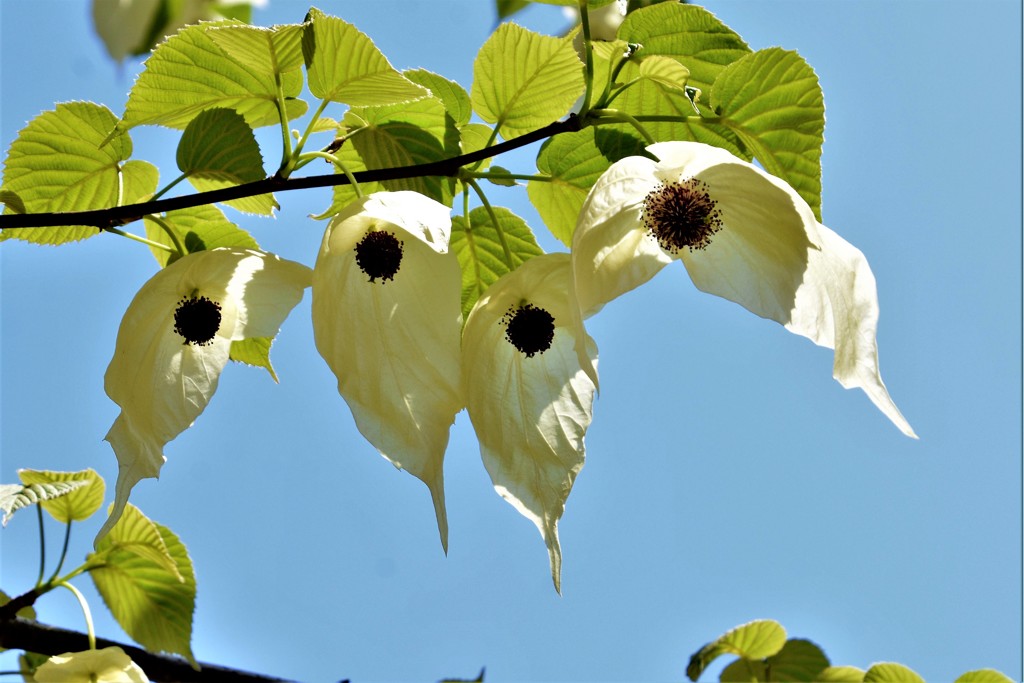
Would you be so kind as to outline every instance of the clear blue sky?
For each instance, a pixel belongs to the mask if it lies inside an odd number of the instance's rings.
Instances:
[[[227,367],[216,396],[194,427],[168,445],[162,479],[139,484],[132,501],[181,536],[195,563],[199,584],[193,648],[198,659],[309,681],[392,681],[474,676],[485,665],[488,681],[681,681],[690,654],[723,631],[754,618],[771,618],[822,645],[834,663],[866,667],[874,661],[900,661],[937,683],[974,668],[993,667],[1021,680],[1021,7],[1017,0],[819,2],[750,0],[706,4],[755,49],[776,45],[799,51],[818,72],[826,97],[823,222],[865,252],[877,277],[881,307],[879,342],[882,377],[921,441],[904,438],[859,391],[845,391],[831,379],[831,353],[692,287],[682,267],[671,267],[588,322],[600,349],[602,390],[587,439],[588,457],[561,522],[563,596],[552,590],[545,548],[535,528],[493,493],[465,413],[457,419],[445,464],[451,551],[443,556],[426,487],[388,464],[359,435],[312,340],[308,294],[283,327],[272,356],[282,383],[251,367]],[[97,469],[112,486],[117,471],[113,452],[101,439],[119,411],[102,390],[120,316],[156,265],[143,246],[110,235],[55,249],[8,242],[1,245],[0,481],[15,482],[17,468]],[[113,64],[93,34],[85,0],[3,0],[0,16],[0,138],[5,149],[28,120],[58,102],[90,98],[120,113],[139,63]],[[373,38],[397,68],[426,67],[470,87],[473,57],[495,24],[491,2],[321,1],[321,10],[344,17]],[[312,266],[324,226],[305,217],[328,206],[326,193],[283,194],[277,220],[232,215],[268,249]],[[20,514],[0,535],[3,589],[16,594],[30,587],[38,570],[33,516]],[[157,162],[165,182],[173,177],[176,134],[160,129],[135,130],[136,157]],[[38,603],[41,620],[76,628],[84,625],[69,594],[51,594]],[[264,25],[302,21],[307,4],[272,0],[254,18]],[[495,191],[490,196],[544,231],[523,190]],[[537,7],[519,20],[549,33],[565,25],[558,9]],[[85,580],[102,636],[125,639]],[[98,516],[76,529],[71,552],[81,558],[102,520]],[[531,154],[526,152],[497,162],[515,171],[530,172]],[[272,166],[278,139],[270,128],[259,136]]]

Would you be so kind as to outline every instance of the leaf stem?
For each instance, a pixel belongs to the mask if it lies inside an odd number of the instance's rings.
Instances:
[[[73,593],[78,601],[83,613],[85,619],[90,650],[96,649],[96,641],[93,623],[88,604],[81,592],[71,584],[65,581],[61,581],[58,585],[67,589]]]
[[[329,104],[329,100],[323,98],[301,137],[297,142],[295,148],[281,177],[286,178],[295,170],[299,167],[300,156],[308,138],[311,134],[322,113]]]
[[[582,27],[585,62],[585,89],[583,102],[579,114],[584,117],[589,112],[592,99],[594,83],[594,64],[588,8],[588,0],[578,0],[578,5]]]
[[[45,571],[45,556],[46,552],[45,541],[45,532],[43,520],[42,504],[36,504],[39,529],[40,545],[40,563],[39,572],[36,584],[37,589],[42,586],[43,578]]]
[[[506,263],[510,271],[515,270],[515,264],[502,227],[498,220],[496,215],[484,192],[474,178],[467,178],[466,183],[472,187],[478,196],[486,210],[493,224],[499,239],[504,255]]]
[[[641,135],[648,144],[653,144],[657,141],[646,129],[638,119],[624,112],[613,109],[595,109],[590,112],[595,124],[599,125],[603,122],[611,122],[626,123],[634,127]]]
[[[188,253],[180,239],[170,226],[160,217],[154,215],[150,215],[149,218],[162,228],[174,244],[173,248],[166,245],[119,229],[114,227],[109,227],[102,229],[106,232],[110,232],[148,245],[148,246],[156,248],[183,256]]]
[[[363,193],[354,175],[341,160],[334,155],[321,151],[309,152],[302,156],[306,158],[322,158],[328,160],[344,174],[348,178],[349,182],[356,194],[358,198],[363,197]]]
[[[167,192],[188,177],[188,173],[182,173],[167,185],[152,196],[151,201],[157,200]]]
[[[552,182],[552,176],[536,174],[519,174],[508,172],[498,172],[490,170],[485,172],[465,171],[459,177],[492,180],[518,180],[533,181]]]
[[[56,568],[48,580],[47,584],[53,584],[64,564],[67,554],[71,532],[72,522],[70,519],[66,525],[66,529],[61,554]]]

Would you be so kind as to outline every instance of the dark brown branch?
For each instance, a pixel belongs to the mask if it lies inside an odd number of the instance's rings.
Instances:
[[[138,220],[147,215],[278,192],[342,185],[349,183],[347,175],[335,174],[282,179],[276,177],[216,190],[177,197],[110,208],[72,212],[9,214],[0,215],[0,229],[69,226],[77,225],[94,226],[100,229],[116,227]],[[552,123],[542,128],[493,146],[444,160],[396,168],[367,170],[354,173],[357,182],[371,182],[430,176],[455,177],[461,167],[528,145],[563,132],[579,131],[583,126],[582,120],[571,114],[567,119]]]
[[[186,683],[214,682],[223,683],[286,683],[287,680],[204,663],[198,671],[193,669],[189,663],[181,657],[150,653],[134,646],[104,639],[96,638],[96,648],[120,647],[146,674],[151,681],[166,681]],[[20,618],[11,620],[0,622],[0,646],[9,649],[23,650],[52,656],[70,652],[77,652],[89,649],[87,634],[50,626]]]

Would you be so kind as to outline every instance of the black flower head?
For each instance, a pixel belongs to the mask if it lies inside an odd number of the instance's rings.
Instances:
[[[211,344],[219,328],[222,320],[220,304],[204,296],[191,296],[180,300],[174,313],[174,331],[184,339],[184,344],[192,344],[198,346],[205,346]]]
[[[368,276],[371,283],[380,278],[383,283],[389,280],[393,280],[395,275],[400,269],[403,256],[403,242],[397,239],[394,234],[384,231],[374,230],[367,233],[355,246],[356,262],[360,269]]]
[[[703,249],[709,245],[712,237],[722,226],[721,214],[717,208],[717,203],[709,194],[705,183],[695,178],[690,178],[677,182],[663,183],[654,188],[643,200],[643,224],[664,250],[676,255],[682,248]]]
[[[528,303],[511,307],[503,317],[502,322],[506,327],[506,340],[527,357],[531,357],[539,353],[543,353],[551,347],[554,334],[554,317],[546,310]]]

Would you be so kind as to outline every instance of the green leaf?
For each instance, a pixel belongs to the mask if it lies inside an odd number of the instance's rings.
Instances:
[[[472,113],[472,107],[469,95],[458,83],[424,69],[403,71],[403,75],[413,82],[430,90],[431,94],[442,102],[446,111],[457,127],[462,127],[469,123]]]
[[[126,56],[142,54],[152,46],[151,39],[157,24],[162,25],[161,9],[166,4],[166,0],[136,0],[132,2],[125,2],[121,0],[92,0],[92,13],[93,23],[97,33],[104,43],[109,54],[113,59],[119,62]]]
[[[924,679],[919,675],[908,667],[897,663],[879,663],[871,666],[865,674],[863,679],[864,683],[924,683]]]
[[[542,4],[578,7],[578,0],[532,0],[535,2]],[[590,9],[600,8],[616,0],[588,0],[587,4]]]
[[[108,534],[104,536],[96,546],[97,553],[120,551],[125,551],[146,559],[167,571],[174,573],[178,579],[177,567],[156,527],[155,523],[149,519],[136,507],[129,505],[122,516]]]
[[[707,644],[691,656],[686,672],[691,681],[696,681],[711,662],[723,654],[734,654],[746,659],[754,660],[767,658],[781,651],[786,641],[786,632],[780,624],[771,620],[756,620],[732,629],[714,641]]]
[[[273,340],[270,336],[232,341],[228,359],[256,367],[262,367],[266,369],[275,383],[279,381],[270,361],[269,354]]]
[[[394,104],[416,100],[428,95],[428,90],[414,83],[394,69],[370,38],[342,19],[327,15],[314,7],[309,11],[302,44],[310,92],[318,98],[345,103],[351,106],[370,106]]]
[[[750,49],[742,38],[705,9],[697,6],[666,2],[637,10],[627,15],[619,29],[618,38],[631,43],[640,43],[643,47],[638,56],[660,55],[673,57],[690,71],[688,84],[705,91],[710,88],[724,67],[749,53]]]
[[[824,100],[816,74],[798,53],[770,47],[748,55],[732,63],[721,72],[710,92],[711,105],[723,118],[723,124],[737,134],[749,152],[755,156],[766,171],[786,181],[808,202],[817,218],[821,221],[821,152],[824,130]]]
[[[529,198],[552,234],[564,244],[570,247],[580,209],[589,191],[601,174],[613,163],[627,156],[643,154],[644,142],[632,135],[613,128],[591,127],[577,132],[558,135],[545,142],[538,155],[537,168],[540,173],[552,177],[549,182],[530,180],[527,189]]]
[[[981,669],[964,673],[953,682],[956,683],[1012,683],[1012,680],[1007,676],[999,671],[992,669]]]
[[[303,64],[302,41],[304,26],[299,23],[268,28],[240,25],[223,26],[209,29],[208,34],[214,43],[229,56],[248,69],[268,74],[278,74],[301,68]]]
[[[784,681],[788,683],[811,682],[819,683],[821,672],[829,666],[829,660],[818,646],[810,641],[802,639],[789,639],[777,654],[760,660],[739,659],[727,666],[722,672],[719,680],[723,682],[740,682],[749,681],[753,671],[760,681]]]
[[[493,184],[501,186],[513,187],[518,184],[516,180],[512,178],[503,178],[499,175],[512,173],[506,168],[497,165],[491,166],[491,172],[497,175],[499,177],[487,177],[487,180]]]
[[[521,10],[529,4],[529,0],[496,0],[496,8],[499,20],[504,19]]]
[[[0,485],[0,511],[4,512],[0,525],[5,526],[15,511],[27,506],[58,498],[87,485],[87,481],[68,481],[49,484],[14,485]]]
[[[810,682],[819,680],[818,676],[830,663],[828,658],[818,645],[807,639],[788,639],[781,651],[767,658],[766,663],[772,681],[803,681]]]
[[[641,60],[638,69],[640,77],[648,80],[661,89],[680,95],[685,96],[685,89],[689,76],[689,70],[673,58],[659,55],[652,55]]]
[[[215,108],[204,111],[193,119],[184,130],[177,151],[177,163],[180,170],[187,175],[190,182],[199,191],[208,191],[260,180],[265,176],[261,151],[252,131],[241,115],[231,109]],[[271,193],[224,202],[242,212],[269,215],[279,206]]]
[[[194,570],[186,549],[177,536],[164,526],[150,522],[173,565],[173,571],[165,563],[126,549],[107,547],[114,531],[99,542],[98,552],[90,555],[89,560],[103,558],[103,565],[90,571],[98,591],[115,618],[128,635],[148,650],[181,654],[195,664],[190,645],[196,588]],[[124,516],[141,513],[129,503]]]
[[[542,254],[543,250],[538,246],[532,231],[523,219],[502,207],[492,207],[512,257],[512,267],[510,269],[499,234],[492,221],[490,215],[484,207],[477,207],[470,212],[468,222],[464,216],[452,216],[452,231],[449,248],[457,254],[462,273],[462,290],[461,301],[464,321],[482,293],[499,278],[530,258]]]
[[[627,15],[618,32],[619,39],[643,45],[636,57],[645,61],[653,56],[671,57],[688,70],[687,86],[707,92],[726,66],[751,52],[741,37],[702,7],[666,2],[639,9]],[[649,78],[642,78],[641,69],[635,58],[621,70],[619,82],[642,79],[614,101],[612,106],[634,116],[658,116],[689,117],[695,115],[693,103],[683,94]],[[645,129],[658,141],[691,140],[721,147],[745,159],[750,158],[732,131],[715,123],[676,121],[644,122]],[[708,116],[713,114],[708,105],[698,102],[701,114]]]
[[[408,104],[354,108],[345,114],[344,123],[349,129],[361,128],[350,137],[335,156],[352,172],[368,169],[394,168],[436,161],[456,156],[460,153],[459,133],[441,101],[432,95]],[[450,206],[453,194],[453,179],[444,177],[430,176],[360,184],[364,194],[385,190],[407,190],[415,191]],[[346,184],[334,187],[334,200],[326,215],[333,215],[356,197],[354,189]]]
[[[0,190],[0,203],[4,204],[5,208],[10,210],[4,212],[17,213],[26,213],[23,201],[21,199],[15,192],[4,189],[5,190]]]
[[[850,666],[830,666],[818,674],[818,683],[862,683],[865,672],[858,668]]]
[[[204,205],[168,212],[160,218],[178,237],[188,253],[222,247],[237,247],[253,249],[259,249],[257,242],[249,233],[228,220],[220,209],[211,205]],[[161,226],[151,218],[147,217],[144,221],[147,238],[153,241],[173,247],[174,243]],[[163,250],[152,248],[153,254],[162,268],[177,259],[177,255]]]
[[[122,126],[128,128],[140,125],[160,125],[181,130],[201,112],[215,107],[235,109],[252,128],[280,123],[277,105],[277,87],[274,74],[250,70],[226,54],[213,41],[207,31],[226,24],[205,23],[187,27],[158,46],[144,64],[144,69],[130,91]],[[302,70],[294,70],[281,75],[287,120],[301,116],[306,110],[306,102],[296,99],[302,90]]]
[[[121,168],[123,188],[122,204],[127,205],[149,200],[156,191],[159,180],[159,171],[157,167],[148,162],[140,160],[129,160]]]
[[[535,33],[514,24],[508,23],[501,25],[483,45],[475,58],[471,100],[475,111],[485,122],[494,123],[503,137],[509,139],[546,125],[565,116],[584,90],[583,67],[572,44],[572,37],[556,38]]]
[[[465,154],[485,148],[490,141],[492,129],[487,125],[479,123],[470,123],[461,127],[459,131],[460,135],[461,154]],[[477,172],[484,170],[491,164],[492,158],[487,158],[474,165]]]
[[[105,492],[105,484],[103,478],[92,468],[81,471],[73,472],[41,471],[26,469],[18,470],[19,478],[24,485],[43,484],[54,484],[64,482],[85,482],[84,486],[79,487],[61,497],[41,502],[42,508],[59,522],[66,523],[85,520],[94,514],[102,504]]]
[[[3,189],[18,195],[27,213],[56,212],[106,208],[119,205],[120,164],[132,155],[132,141],[125,132],[113,135],[107,145],[103,144],[118,122],[107,107],[87,102],[71,102],[57,105],[55,109],[38,115],[22,130],[10,147],[3,174]],[[0,239],[19,239],[35,243],[56,245],[87,238],[99,234],[98,228],[86,226],[68,226],[4,230]]]

